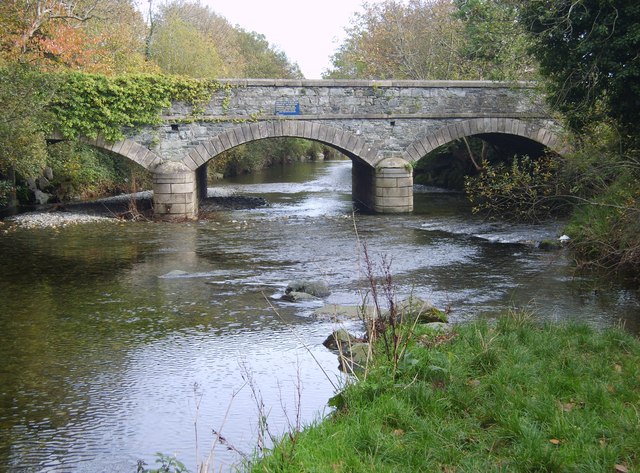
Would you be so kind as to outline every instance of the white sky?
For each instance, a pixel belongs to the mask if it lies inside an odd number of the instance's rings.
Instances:
[[[233,25],[237,25],[248,31],[254,31],[265,36],[271,45],[283,51],[291,62],[296,62],[307,79],[319,79],[322,72],[330,67],[330,58],[345,37],[344,29],[349,25],[349,21],[353,13],[361,10],[362,0],[201,0],[201,4],[209,6],[216,13],[224,17]],[[377,3],[382,0],[369,0],[368,3]]]

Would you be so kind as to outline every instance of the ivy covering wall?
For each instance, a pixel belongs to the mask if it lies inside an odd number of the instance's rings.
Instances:
[[[79,136],[94,138],[100,134],[110,141],[116,141],[123,138],[123,129],[127,127],[160,124],[162,110],[167,109],[175,101],[185,102],[195,106],[194,114],[200,113],[216,91],[227,86],[210,79],[196,79],[177,76],[142,74],[117,76],[77,73],[59,74],[57,95],[52,104],[57,130],[67,138],[75,138]]]

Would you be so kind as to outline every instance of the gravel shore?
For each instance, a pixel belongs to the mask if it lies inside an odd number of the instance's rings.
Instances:
[[[128,220],[132,217],[131,208],[135,208],[136,216],[141,215],[151,218],[152,198],[152,191],[143,191],[133,194],[126,194],[104,198],[89,202],[84,202],[60,204],[31,212],[23,213],[0,220],[0,228],[4,228],[6,233],[8,227],[33,228],[53,228],[88,223]],[[206,218],[215,212],[239,209],[249,209],[269,205],[263,198],[237,195],[234,189],[230,188],[214,189],[208,188],[208,198],[200,203],[201,218]]]
[[[64,227],[70,225],[108,221],[117,221],[114,217],[109,217],[68,212],[56,212],[47,211],[43,212],[31,212],[18,215],[5,219],[5,224],[14,224],[20,227],[33,229],[34,228],[47,228]]]
[[[23,213],[4,219],[4,226],[12,226],[31,229],[64,227],[72,225],[101,222],[115,222],[123,219],[130,203],[135,202],[138,208],[145,209],[149,208],[152,197],[152,191],[145,191],[132,194],[126,194],[99,199],[89,202],[82,202],[51,206],[44,209]]]

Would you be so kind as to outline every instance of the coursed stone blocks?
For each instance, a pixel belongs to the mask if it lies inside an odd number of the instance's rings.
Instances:
[[[375,178],[375,195],[373,205],[373,211],[380,213],[404,213],[413,211],[413,183],[412,170],[407,161],[399,157],[384,158],[376,165]]]
[[[198,205],[197,194],[196,173],[184,164],[176,162],[163,162],[153,170],[153,191],[154,218],[165,220],[187,220],[196,218]]]

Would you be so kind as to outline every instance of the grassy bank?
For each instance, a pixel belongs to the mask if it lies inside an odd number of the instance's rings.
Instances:
[[[629,334],[616,330],[600,332],[583,325],[538,325],[522,314],[510,314],[493,323],[480,322],[456,326],[452,335],[436,337],[417,332],[397,368],[394,379],[392,366],[380,356],[365,378],[349,386],[332,401],[338,406],[333,416],[325,421],[286,438],[265,458],[251,467],[253,472],[399,472],[640,472],[640,342]]]

